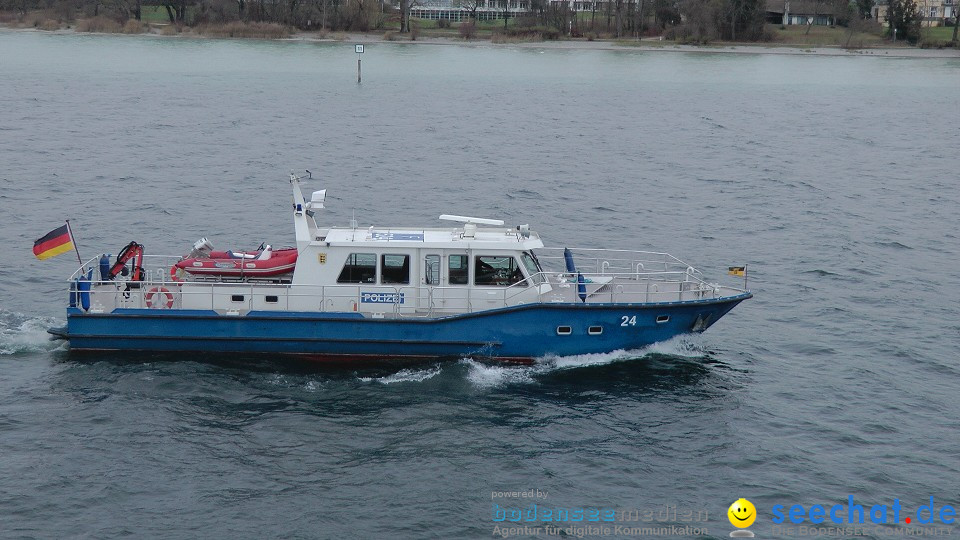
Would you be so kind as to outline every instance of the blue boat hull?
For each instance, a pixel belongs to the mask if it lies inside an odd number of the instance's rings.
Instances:
[[[532,304],[433,319],[366,318],[356,313],[251,312],[244,316],[225,316],[212,311],[124,309],[104,314],[87,313],[77,308],[69,308],[66,335],[72,350],[126,350],[168,352],[254,353],[302,355],[319,360],[385,359],[471,356],[509,361],[526,361],[549,355],[564,356],[640,348],[681,334],[705,330],[751,294],[747,294],[715,300],[656,304]],[[569,327],[569,335],[558,333],[558,327]]]

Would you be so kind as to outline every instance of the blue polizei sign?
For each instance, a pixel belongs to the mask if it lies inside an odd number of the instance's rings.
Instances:
[[[361,292],[361,303],[369,303],[404,304],[404,293],[387,293],[365,292]]]

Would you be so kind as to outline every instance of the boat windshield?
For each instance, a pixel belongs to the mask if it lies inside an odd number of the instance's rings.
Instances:
[[[531,280],[535,286],[539,285],[544,282],[544,278],[541,273],[542,271],[534,256],[528,252],[522,252],[521,259],[529,275]]]

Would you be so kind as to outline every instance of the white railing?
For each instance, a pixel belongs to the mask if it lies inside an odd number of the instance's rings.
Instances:
[[[688,271],[697,275],[702,274],[683,261],[667,253],[642,251],[580,248],[570,248],[578,271],[585,273],[592,273],[603,274]],[[565,268],[564,248],[542,248],[535,251],[543,266],[552,269]]]
[[[169,270],[179,257],[144,256],[144,281],[131,281],[125,278],[105,281],[99,279],[99,257],[92,258],[70,277],[72,286],[93,267],[90,301],[91,311],[111,311],[116,308],[191,309],[215,310],[228,315],[241,315],[251,311],[361,312],[367,315],[398,317],[428,317],[472,312],[533,303],[656,303],[707,300],[739,295],[747,291],[737,288],[706,283],[700,272],[667,253],[575,249],[574,253],[577,270],[585,278],[582,287],[577,281],[577,274],[563,271],[545,271],[505,287],[353,284],[316,285],[293,284],[276,279],[215,280],[190,277],[183,281],[174,280]],[[563,256],[552,256],[549,248],[538,252],[539,261],[563,265]]]

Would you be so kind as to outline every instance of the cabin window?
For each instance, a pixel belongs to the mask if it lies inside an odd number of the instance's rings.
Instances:
[[[424,270],[425,268],[425,284],[430,285],[440,285],[440,255],[427,255],[425,258]]]
[[[656,319],[656,323],[660,324],[668,322],[670,320],[670,316],[668,315],[658,315]]]
[[[375,254],[369,253],[350,253],[338,278],[336,283],[375,283],[376,279],[376,274],[377,258]]]
[[[385,254],[381,256],[381,284],[410,284],[410,272],[409,255]]]
[[[468,284],[468,278],[467,255],[450,255],[448,258],[448,280],[450,285],[464,285]]]
[[[570,326],[558,326],[556,330],[557,334],[560,335],[570,335],[572,332],[572,327]]]
[[[588,329],[588,334],[591,335],[598,335],[602,334],[603,330],[603,326],[590,326]]]
[[[278,296],[274,295],[267,295],[264,300],[268,303],[277,303],[278,301]]]
[[[531,280],[535,285],[539,285],[544,282],[544,278],[541,273],[542,272],[536,259],[528,252],[523,252],[521,256],[522,261],[527,270],[527,274],[531,276]]]
[[[475,259],[475,285],[500,286],[508,286],[523,282],[523,286],[527,286],[524,276],[516,259],[510,256],[477,256]]]
[[[231,297],[231,301],[236,302],[243,302],[244,300],[244,295],[232,295]]]

